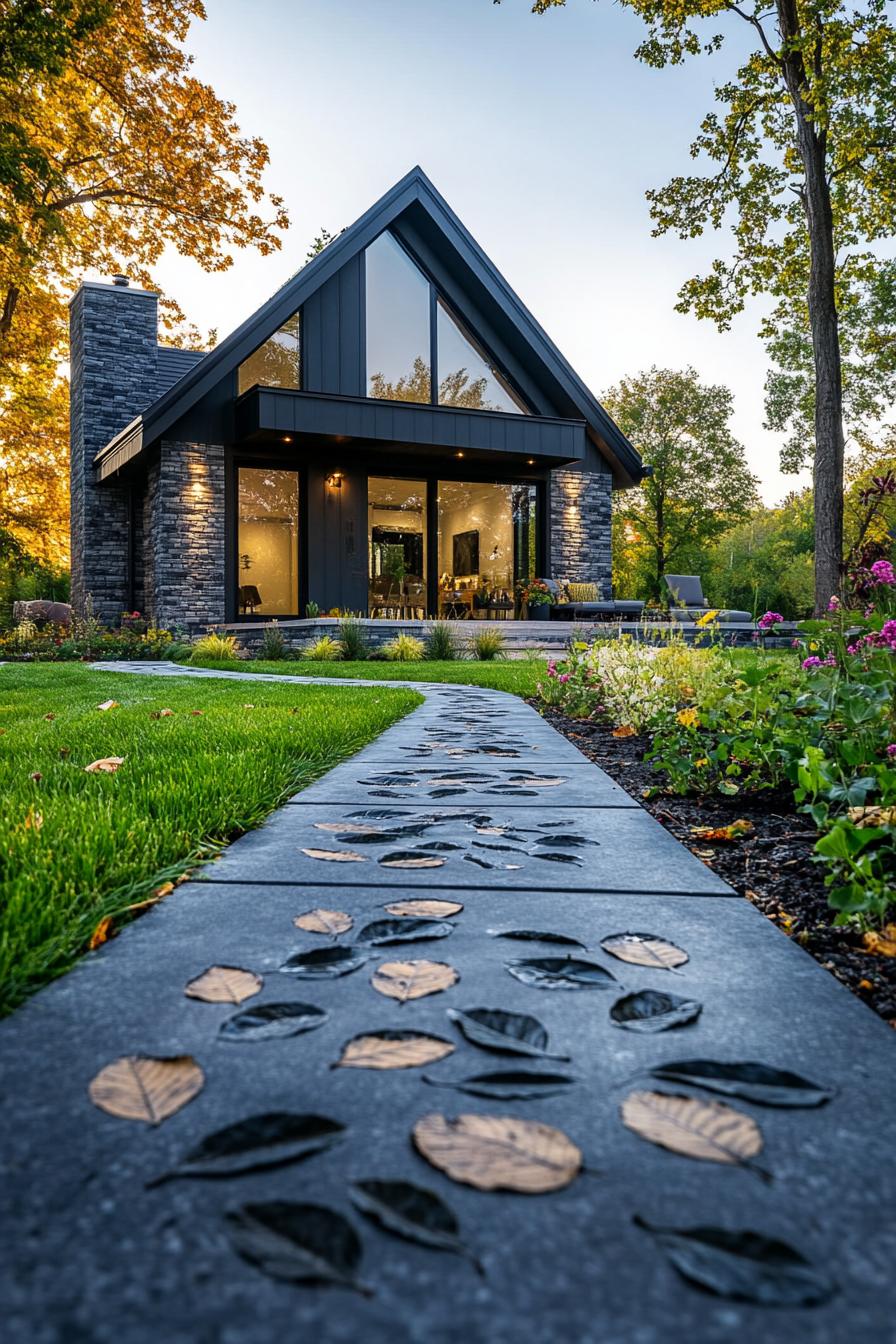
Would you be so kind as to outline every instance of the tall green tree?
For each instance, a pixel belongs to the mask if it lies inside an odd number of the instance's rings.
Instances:
[[[628,549],[644,572],[650,596],[663,597],[663,574],[681,571],[676,567],[688,556],[706,548],[736,522],[747,517],[758,502],[756,478],[747,470],[743,448],[731,432],[732,393],[724,386],[701,383],[692,367],[679,371],[653,368],[619,383],[604,394],[603,402],[623,431],[637,447],[651,471],[638,488],[623,493],[618,517]]]
[[[776,303],[764,333],[774,349],[788,335],[806,331],[811,345],[811,402],[802,401],[803,416],[810,411],[814,441],[815,595],[818,610],[840,587],[843,550],[843,483],[844,461],[843,374],[839,311],[853,306],[874,282],[881,262],[874,246],[896,232],[896,34],[886,0],[620,0],[644,20],[648,31],[635,56],[654,67],[682,64],[688,57],[717,52],[735,27],[753,46],[736,71],[715,88],[716,108],[706,114],[690,150],[698,169],[648,194],[656,233],[676,232],[683,237],[699,236],[708,228],[731,228],[731,252],[682,287],[679,306],[726,327],[751,294],[771,295]],[[543,14],[566,0],[535,0],[533,11]]]

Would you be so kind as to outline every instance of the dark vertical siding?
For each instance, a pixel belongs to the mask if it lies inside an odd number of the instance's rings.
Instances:
[[[324,613],[335,606],[342,610],[367,611],[367,475],[358,471],[347,472],[339,489],[326,485],[326,477],[336,464],[321,463],[309,466],[307,477],[308,507],[308,598],[318,603]]]
[[[362,259],[360,255],[352,259],[306,301],[302,312],[303,380],[304,390],[350,396],[364,396],[363,341]]]

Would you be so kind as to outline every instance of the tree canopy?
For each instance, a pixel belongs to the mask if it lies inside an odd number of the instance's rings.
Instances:
[[[124,272],[138,283],[153,288],[152,268],[169,245],[210,272],[230,267],[235,249],[251,245],[266,254],[278,247],[287,218],[281,199],[264,188],[268,152],[263,140],[242,133],[234,106],[195,76],[183,45],[191,24],[206,17],[200,0],[7,0],[0,23],[0,430],[0,472],[8,492],[1,514],[17,537],[39,547],[42,531],[50,531],[56,554],[65,550],[58,445],[66,430],[56,367],[67,351],[66,301],[78,277],[87,271]],[[170,297],[160,306],[169,337],[176,339],[184,317]],[[36,534],[27,519],[35,512],[45,520]],[[35,471],[21,457],[26,445],[35,459]]]
[[[701,552],[739,520],[746,518],[758,501],[756,480],[746,466],[743,448],[731,432],[732,394],[725,386],[701,383],[692,367],[680,371],[654,368],[621,382],[604,395],[603,402],[625,434],[634,442],[651,472],[638,488],[620,494],[616,508],[619,550],[629,570],[624,586],[628,587],[635,573],[640,595],[663,596],[663,574],[678,571],[688,557]]]
[[[630,0],[621,1],[645,21],[647,32],[635,55],[651,66],[677,65],[693,56],[718,52],[734,26],[753,43],[747,55],[715,90],[716,106],[705,115],[689,151],[696,167],[648,194],[656,233],[675,232],[687,239],[711,229],[729,231],[730,250],[681,287],[678,307],[726,327],[751,295],[769,295],[775,302],[762,330],[778,369],[769,384],[769,423],[792,430],[785,459],[790,467],[811,456],[814,473],[816,605],[822,608],[840,585],[843,556],[843,363],[856,410],[884,403],[893,386],[893,275],[876,245],[896,233],[896,32],[885,0]],[[888,312],[883,340],[870,336],[865,320],[884,306]],[[534,0],[537,14],[566,5],[564,0]]]

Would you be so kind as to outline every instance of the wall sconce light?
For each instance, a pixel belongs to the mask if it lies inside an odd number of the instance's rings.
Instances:
[[[285,443],[291,443],[293,438],[289,435],[284,435],[281,440]]]
[[[531,459],[527,459],[527,464],[531,466],[536,464],[535,463],[535,459],[529,458]]]
[[[459,459],[463,458],[464,456],[464,452],[462,451],[457,451],[455,455]]]
[[[334,489],[340,489],[343,482],[343,473],[340,471],[335,471],[327,476],[326,481],[327,485]]]

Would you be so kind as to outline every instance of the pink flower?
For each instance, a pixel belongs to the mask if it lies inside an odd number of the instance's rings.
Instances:
[[[802,663],[802,668],[805,670],[811,670],[816,668],[822,666],[822,660],[818,657],[813,655],[806,658]]]
[[[827,611],[833,613],[839,611],[840,607],[840,599],[834,594],[830,599],[827,606]]]
[[[801,647],[801,642],[799,638],[794,638],[791,642],[791,646],[793,649],[797,649]]]
[[[768,611],[759,618],[758,625],[760,629],[766,630],[771,628],[775,625],[783,622],[784,618],[780,613]]]
[[[871,574],[873,577],[873,583],[877,585],[892,585],[896,584],[896,574],[892,563],[888,560],[882,560],[875,561],[871,566]]]
[[[560,675],[558,679],[561,684],[566,684],[569,680],[569,674],[565,673]]]
[[[896,743],[890,743],[886,748],[886,755],[891,758],[896,757]]]

